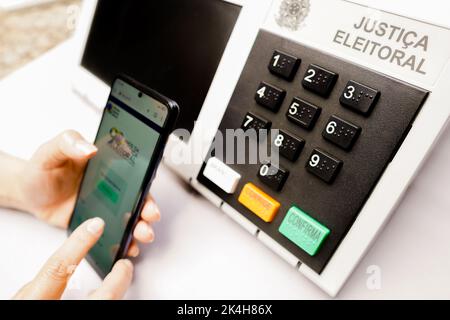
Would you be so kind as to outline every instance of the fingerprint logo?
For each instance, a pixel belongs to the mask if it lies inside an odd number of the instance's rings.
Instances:
[[[294,31],[298,30],[301,24],[305,19],[309,13],[310,5],[309,0],[283,0],[280,6],[279,11],[276,17],[276,21],[280,27],[284,27]]]

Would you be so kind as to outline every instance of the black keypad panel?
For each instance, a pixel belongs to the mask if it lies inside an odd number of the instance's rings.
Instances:
[[[261,82],[259,86],[255,95],[255,99],[258,104],[274,112],[278,112],[283,102],[287,92],[267,83]]]
[[[257,134],[260,130],[269,130],[271,127],[272,123],[268,120],[267,120],[262,117],[254,115],[256,114],[251,113],[247,113],[245,116],[243,121],[241,127],[244,131],[247,131],[252,129],[256,130]]]
[[[328,97],[333,89],[338,78],[338,74],[314,64],[311,64],[308,68],[303,79],[302,84],[304,88],[313,92],[323,97]]]
[[[278,150],[279,154],[290,161],[292,162],[296,162],[301,153],[305,145],[305,140],[295,136],[292,134],[282,130],[278,130],[277,134],[274,134],[272,141],[272,145],[275,150]]]
[[[218,129],[225,136],[228,129],[238,130],[247,114],[253,117],[243,128],[272,128],[269,139],[258,145],[268,148],[271,156],[261,155],[256,162],[226,164],[241,177],[235,193],[230,195],[200,173],[198,181],[304,264],[319,274],[323,271],[355,222],[403,141],[428,95],[427,91],[369,69],[261,29]],[[280,231],[287,217],[301,217],[295,214],[287,214],[295,207],[301,210],[331,232],[312,256],[294,240],[307,235],[300,233],[290,237]],[[239,198],[248,182],[258,188],[265,195],[253,198],[256,202],[269,195],[281,205],[271,222],[266,222],[253,212],[244,208]],[[275,108],[262,107],[254,101],[255,90],[262,81],[287,92],[278,112],[272,112]],[[278,58],[276,66],[283,60],[277,56],[279,52],[302,60],[293,81],[286,81],[289,72],[271,68]],[[258,174],[266,160],[274,164],[275,178],[264,177]],[[278,149],[279,153],[278,161],[272,156]],[[224,151],[220,157],[233,156]],[[246,154],[250,154],[250,146],[246,146]]]
[[[301,63],[301,59],[286,53],[280,52],[282,51],[275,50],[273,54],[272,58],[268,67],[271,73],[280,77],[284,78],[285,80],[292,81],[296,74]]]
[[[347,84],[340,98],[340,103],[344,106],[350,109],[366,116],[370,114],[377,103],[381,93],[377,90],[364,85],[352,80],[347,83]]]
[[[293,100],[286,114],[287,118],[292,122],[304,128],[304,129],[311,130],[314,126],[321,113],[321,108],[310,103],[297,97],[293,99]]]
[[[311,155],[306,165],[307,170],[327,183],[331,184],[336,178],[343,165],[343,162],[335,157],[319,149],[315,149]]]
[[[358,126],[337,116],[333,115],[328,122],[322,134],[325,139],[331,142],[345,150],[350,150],[353,146],[360,135],[362,129]]]
[[[286,170],[278,167],[270,163],[262,165],[259,170],[258,175],[259,179],[266,185],[270,188],[275,191],[281,191],[287,180],[290,173]]]

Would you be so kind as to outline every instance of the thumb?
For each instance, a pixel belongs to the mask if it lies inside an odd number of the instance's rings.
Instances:
[[[92,144],[86,141],[78,132],[69,130],[62,133],[53,139],[41,146],[33,156],[32,160],[44,169],[51,169],[56,168],[71,160],[76,161],[87,161],[95,155],[98,149]]]

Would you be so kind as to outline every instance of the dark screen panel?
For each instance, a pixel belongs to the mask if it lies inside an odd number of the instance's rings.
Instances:
[[[200,111],[242,7],[219,0],[180,0],[146,1],[131,0],[123,1],[99,0],[84,54],[82,60],[82,65],[106,83],[111,84],[117,74],[124,73],[178,102],[181,109],[178,127],[192,130]]]

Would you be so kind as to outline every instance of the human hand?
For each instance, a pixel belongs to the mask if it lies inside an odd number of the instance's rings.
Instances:
[[[60,299],[64,292],[69,281],[77,266],[99,239],[103,232],[105,223],[101,218],[93,218],[80,225],[50,259],[45,264],[38,274],[31,282],[26,285],[15,295],[14,299],[25,300],[53,300]],[[105,279],[100,287],[88,296],[89,299],[108,300],[112,300],[121,299],[124,295],[132,280],[133,266],[129,260],[119,260]]]
[[[22,171],[19,175],[20,195],[22,209],[30,212],[40,219],[58,227],[67,228],[74,208],[83,174],[88,161],[97,154],[97,148],[88,142],[78,133],[74,131],[66,131],[40,147],[28,162],[23,165]],[[154,240],[154,233],[151,224],[160,220],[160,211],[150,196],[147,199],[141,214],[141,218],[133,232],[134,237],[138,242],[149,243]],[[134,257],[139,256],[139,247],[134,240],[129,249],[128,255]]]

